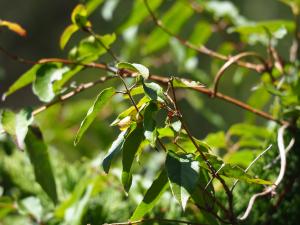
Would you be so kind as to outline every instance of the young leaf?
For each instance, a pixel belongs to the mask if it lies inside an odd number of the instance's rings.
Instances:
[[[199,174],[199,162],[193,160],[187,155],[178,155],[171,151],[169,151],[167,155],[166,162],[165,164],[168,177],[170,184],[171,189],[174,196],[183,208],[184,210],[186,207],[186,205],[189,198],[193,193],[197,185],[199,177],[198,172]]]
[[[85,4],[87,13],[87,15],[89,15],[95,11],[95,9],[97,9],[103,2],[103,0],[87,0]]]
[[[64,49],[64,48],[73,34],[77,31],[78,31],[79,27],[77,26],[78,25],[72,24],[65,28],[65,29],[62,34],[60,38],[60,48],[63,49]]]
[[[7,27],[10,30],[14,32],[23,37],[25,37],[27,33],[25,29],[18,24],[16,23],[4,20],[0,20],[0,27],[3,26]]]
[[[138,205],[130,219],[130,221],[135,221],[143,218],[145,214],[151,211],[162,195],[166,190],[168,186],[168,178],[165,170],[162,170],[160,174],[157,179],[153,182],[151,186],[147,191],[141,203]]]
[[[44,143],[41,131],[38,128],[30,126],[27,134],[25,140],[26,149],[33,167],[36,180],[51,199],[56,204],[58,200],[56,189],[56,185],[54,175],[52,170],[50,161],[46,144]]]
[[[134,63],[121,62],[116,65],[116,67],[119,69],[128,69],[134,72],[138,75],[141,75],[144,79],[148,79],[149,75],[149,69],[143,65]]]
[[[141,126],[137,126],[128,136],[125,141],[123,146],[122,159],[123,170],[122,173],[122,183],[124,187],[124,190],[128,193],[131,186],[132,178],[131,168],[136,154],[142,141],[143,141],[143,129]]]
[[[96,98],[96,99],[93,104],[88,111],[84,119],[81,123],[79,130],[78,130],[74,141],[74,145],[77,145],[83,135],[94,120],[99,112],[104,106],[112,97],[115,93],[115,89],[112,87],[111,87],[103,90]]]
[[[69,67],[63,66],[65,67],[61,67],[61,64],[55,63],[50,63],[48,64],[43,64],[36,72],[36,78],[32,86],[34,94],[37,95],[40,100],[44,102],[50,102],[55,96],[55,94],[53,88],[53,82],[62,78],[63,74],[70,70]]]
[[[73,10],[71,17],[71,20],[73,24],[78,26],[79,27],[87,27],[91,26],[90,22],[87,19],[87,11],[84,5],[80,4],[78,4]]]
[[[145,108],[143,124],[144,128],[144,134],[145,138],[149,141],[151,146],[154,147],[155,147],[156,142],[157,138],[156,122],[154,118],[158,110],[158,106],[154,102],[150,102],[148,106]]]
[[[32,68],[22,75],[10,86],[8,90],[2,97],[2,99],[6,99],[5,98],[13,93],[18,90],[28,85],[34,81],[35,79],[36,73],[38,70],[42,65],[43,64],[36,64],[38,65],[34,65]]]
[[[125,137],[128,132],[128,130],[124,130],[126,131],[122,131],[117,138],[112,144],[103,160],[102,164],[103,170],[104,168],[105,173],[108,173],[111,165],[111,163],[113,159],[123,148],[124,143],[125,141]]]

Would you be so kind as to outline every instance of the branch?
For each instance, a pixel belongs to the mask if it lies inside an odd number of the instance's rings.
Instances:
[[[264,64],[266,68],[268,68],[267,64],[263,58],[261,56],[254,52],[242,52],[244,53],[240,53],[234,56],[229,58],[229,59],[221,68],[218,72],[216,76],[215,75],[214,83],[213,94],[213,98],[216,94],[218,89],[218,85],[221,78],[224,73],[231,65],[235,63],[241,59],[245,57],[252,56],[257,58]]]
[[[143,219],[135,221],[122,222],[116,223],[106,223],[102,225],[127,225],[140,224],[146,222],[163,222],[177,224],[181,224],[198,225],[206,225],[201,223],[195,222],[186,221],[178,220],[168,219],[154,218],[150,218],[148,219]]]
[[[60,103],[74,96],[83,91],[93,87],[97,85],[97,84],[104,83],[104,82],[113,78],[116,78],[116,76],[111,76],[107,77],[101,77],[100,79],[93,82],[84,83],[75,88],[76,89],[65,94],[60,96],[56,99],[53,101],[38,108],[33,111],[32,114],[34,116],[44,111],[54,104]]]
[[[39,64],[43,64],[51,62],[58,62],[69,65],[79,65],[83,66],[87,68],[95,68],[108,71],[114,73],[115,73],[119,70],[117,68],[109,66],[105,64],[99,63],[83,63],[61,58],[45,58],[38,61],[32,61],[24,59],[20,57],[17,57],[11,54],[5,54],[10,58],[16,61],[23,63],[32,65]],[[235,105],[243,109],[251,112],[259,116],[268,120],[273,121],[281,125],[290,125],[289,121],[280,120],[275,118],[271,115],[267,113],[260,110],[254,108],[247,104],[229,96],[223,94],[219,92],[215,93],[215,97]],[[148,79],[154,81],[167,85],[169,82],[170,78],[159,75],[150,75]],[[209,89],[202,86],[194,86],[189,88],[191,89],[209,96],[213,96],[213,92]],[[127,70],[123,70],[122,77],[126,78],[127,77],[135,77],[134,72]],[[6,53],[7,51],[0,47],[0,51]]]
[[[226,61],[230,60],[230,57],[221,54],[210,49],[203,45],[199,47],[182,38],[175,34],[163,25],[162,21],[158,19],[150,7],[148,3],[148,0],[144,0],[145,5],[154,23],[166,33],[172,37],[176,39],[183,45],[200,53],[216,58],[221,60]],[[243,67],[253,70],[259,73],[261,73],[267,70],[264,64],[255,64],[238,60],[235,63],[240,66]]]

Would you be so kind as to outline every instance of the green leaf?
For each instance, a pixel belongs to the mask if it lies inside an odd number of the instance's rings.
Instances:
[[[71,20],[73,24],[78,26],[80,29],[80,27],[84,27],[91,26],[90,22],[87,19],[87,15],[88,17],[87,11],[84,5],[80,4],[79,4],[72,10]]]
[[[96,98],[96,99],[93,104],[88,111],[84,119],[81,123],[79,130],[78,130],[74,141],[74,145],[77,145],[83,135],[89,127],[96,117],[99,112],[104,106],[112,97],[115,93],[115,89],[112,87],[111,87],[103,90]]]
[[[133,26],[138,25],[149,15],[148,11],[143,1],[144,0],[136,0],[135,2],[134,0],[134,5],[132,11],[132,12],[128,20],[124,23],[121,26],[121,27],[117,30],[121,32],[128,28]],[[161,5],[162,1],[163,0],[151,0],[150,2],[149,0],[149,5],[153,11],[159,7]]]
[[[193,10],[192,8],[187,6],[187,4],[183,1],[176,1],[172,6],[165,14],[161,19],[164,26],[174,33],[177,33],[186,21],[187,20],[193,15]],[[147,39],[147,43],[143,49],[145,54],[149,54],[154,52],[158,50],[167,45],[170,38],[170,36],[165,32],[159,28],[155,28],[148,37]]]
[[[77,26],[78,25],[72,24],[65,28],[65,29],[62,34],[60,38],[60,48],[63,49],[64,49],[64,48],[73,34],[77,31],[78,31],[79,27]]]
[[[143,124],[144,128],[144,134],[145,138],[149,141],[151,146],[155,148],[157,137],[156,122],[154,118],[158,110],[158,106],[154,102],[150,102],[148,106],[145,108]]]
[[[61,79],[64,73],[69,72],[70,68],[66,66],[61,67],[62,65],[58,63],[50,63],[48,64],[43,64],[36,72],[36,78],[33,84],[33,91],[35,95],[37,95],[40,100],[44,102],[50,102],[55,96],[55,94],[53,88],[53,82]]]
[[[166,169],[172,192],[174,196],[183,208],[184,210],[186,207],[186,205],[189,198],[194,192],[198,182],[199,177],[198,172],[199,174],[199,162],[191,159],[191,155],[178,155],[171,151],[169,151],[167,155],[166,161],[165,166],[166,164]]]
[[[28,130],[28,126],[33,122],[32,111],[31,109],[23,109],[17,114],[9,110],[3,110],[1,114],[1,120],[0,122],[2,126],[2,129],[12,136],[14,139],[18,147],[19,148],[23,150],[25,146],[24,145],[24,140]]]
[[[125,136],[127,135],[129,128],[128,130],[122,131],[117,138],[112,144],[103,160],[102,165],[103,168],[106,174],[107,172],[108,174],[111,164],[112,161],[119,152],[122,151],[125,140]]]
[[[86,7],[87,15],[89,15],[95,11],[103,2],[103,0],[88,0],[85,5]]]
[[[116,35],[114,33],[112,34],[108,34],[101,36],[93,37],[95,36],[90,36],[82,40],[77,47],[75,47],[71,50],[69,54],[69,58],[72,60],[79,61],[84,63],[88,63],[96,60],[102,55],[106,53],[106,50],[102,45],[97,39],[99,38],[104,45],[105,45],[107,49],[116,39]]]
[[[136,72],[137,75],[139,75],[143,76],[144,79],[148,79],[149,75],[149,69],[143,65],[134,63],[121,62],[116,65],[116,67],[119,69],[128,69],[134,72]]]
[[[166,190],[168,186],[168,178],[165,170],[163,170],[158,177],[152,184],[150,188],[147,191],[141,203],[138,205],[130,219],[130,221],[136,221],[143,218],[145,214],[151,211],[161,197],[162,195]]]
[[[265,139],[269,138],[271,134],[269,130],[263,127],[256,126],[249,124],[243,123],[239,123],[241,124],[236,124],[230,127],[229,131],[228,132],[232,135],[241,136],[254,137],[258,137],[264,139]]]
[[[132,181],[132,177],[131,168],[135,157],[140,145],[143,140],[144,135],[143,134],[143,129],[141,126],[137,126],[128,136],[125,141],[123,146],[122,159],[123,170],[122,173],[122,183],[124,187],[124,190],[128,193],[131,186]]]
[[[6,93],[1,97],[4,99],[8,96],[20,89],[28,85],[34,81],[35,79],[36,73],[41,66],[43,66],[40,64],[36,64],[38,65],[35,65],[29,70],[18,78],[10,87]]]
[[[50,159],[48,153],[47,147],[43,140],[42,133],[38,128],[30,126],[27,134],[25,140],[26,149],[33,167],[36,180],[51,199],[56,204],[58,200],[56,189],[56,185],[54,175],[51,166]]]
[[[163,102],[164,102],[165,97],[164,95],[163,88],[159,85],[155,83],[151,82],[152,83],[147,83],[143,82],[143,88],[146,95],[147,96],[154,101]]]

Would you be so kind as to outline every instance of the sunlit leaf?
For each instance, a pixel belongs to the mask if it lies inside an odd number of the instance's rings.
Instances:
[[[57,195],[55,178],[52,170],[51,165],[50,159],[48,153],[47,145],[44,143],[41,131],[36,127],[32,127],[30,126],[27,134],[25,140],[26,149],[33,167],[36,180],[51,199],[55,203],[57,203],[58,199]]]
[[[79,27],[74,24],[72,24],[65,28],[65,29],[62,34],[60,38],[60,45],[61,49],[65,49],[64,48],[73,34],[77,31],[78,31]]]
[[[66,66],[62,67],[61,68],[61,64],[55,63],[50,63],[46,64],[43,64],[36,72],[36,77],[34,82],[33,83],[33,90],[34,94],[38,96],[40,100],[44,102],[48,102],[52,100],[55,96],[55,94],[53,88],[53,82],[61,79],[64,73],[68,72],[70,68]]]
[[[166,168],[168,177],[170,184],[171,189],[174,196],[181,205],[184,210],[188,200],[190,196],[195,190],[199,177],[198,173],[200,168],[199,166],[199,162],[192,159],[187,155],[177,155],[169,150],[166,160]]]
[[[15,92],[16,91],[28,85],[34,81],[36,76],[36,74],[39,69],[42,65],[40,64],[36,64],[38,65],[35,65],[29,70],[18,78],[9,88],[7,92],[5,92],[5,94],[1,97],[4,99],[8,96]]]
[[[154,101],[163,102],[164,102],[165,97],[164,95],[163,88],[159,85],[155,83],[152,82],[150,83],[143,82],[143,85],[144,91],[147,96]]]
[[[128,69],[134,72],[138,75],[144,76],[143,77],[144,79],[148,79],[149,75],[149,69],[143,65],[135,63],[134,63],[121,62],[116,65],[118,69]]]
[[[146,214],[152,210],[152,209],[156,204],[162,195],[166,190],[168,187],[168,178],[165,170],[163,170],[158,177],[152,184],[150,188],[147,191],[141,203],[138,205],[129,221],[135,221],[143,218]]]
[[[27,33],[25,29],[18,24],[16,23],[4,20],[0,20],[0,27],[2,26],[6,27],[10,30],[14,32],[23,37],[26,36]]]
[[[81,123],[79,130],[77,132],[74,142],[75,145],[77,145],[83,135],[92,123],[98,114],[101,109],[105,106],[105,104],[109,102],[109,101],[115,93],[115,89],[112,87],[105,89],[96,97],[96,99],[93,104],[88,111],[84,119]]]
[[[87,15],[88,17],[87,11],[84,5],[80,4],[79,4],[73,9],[71,17],[71,22],[72,20],[73,24],[78,26],[79,27],[86,27],[91,26],[90,22],[87,19]]]

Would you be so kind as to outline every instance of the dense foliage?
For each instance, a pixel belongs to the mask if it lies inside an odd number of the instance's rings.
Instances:
[[[0,46],[0,52],[20,64],[26,64],[31,67],[15,81],[3,95],[3,101],[17,91],[31,84],[33,94],[40,100],[41,106],[15,110],[0,108],[0,224],[35,224],[46,225],[112,224],[127,220],[123,224],[297,224],[297,212],[300,208],[298,161],[299,157],[300,98],[299,49],[300,40],[299,29],[300,0],[281,0],[282,7],[289,7],[293,20],[281,19],[255,22],[243,17],[231,1],[187,0],[170,1],[156,0],[86,0],[79,2],[71,13],[69,24],[62,33],[59,43],[60,47],[66,54],[66,58],[44,58],[34,61],[17,56]],[[111,29],[111,33],[103,33],[93,16],[96,12],[100,12],[105,20],[115,20],[119,23]],[[27,31],[19,24],[6,20],[0,20],[0,29],[7,29],[21,36],[26,36]],[[243,116],[237,116],[239,123],[232,124],[224,119],[222,107],[232,107],[231,114],[236,115],[235,107],[243,112]],[[221,93],[219,89],[229,93],[234,89],[238,90],[240,100]],[[127,12],[117,10],[123,4],[128,4]],[[290,48],[277,51],[282,43]],[[227,88],[222,88],[224,81]]]

